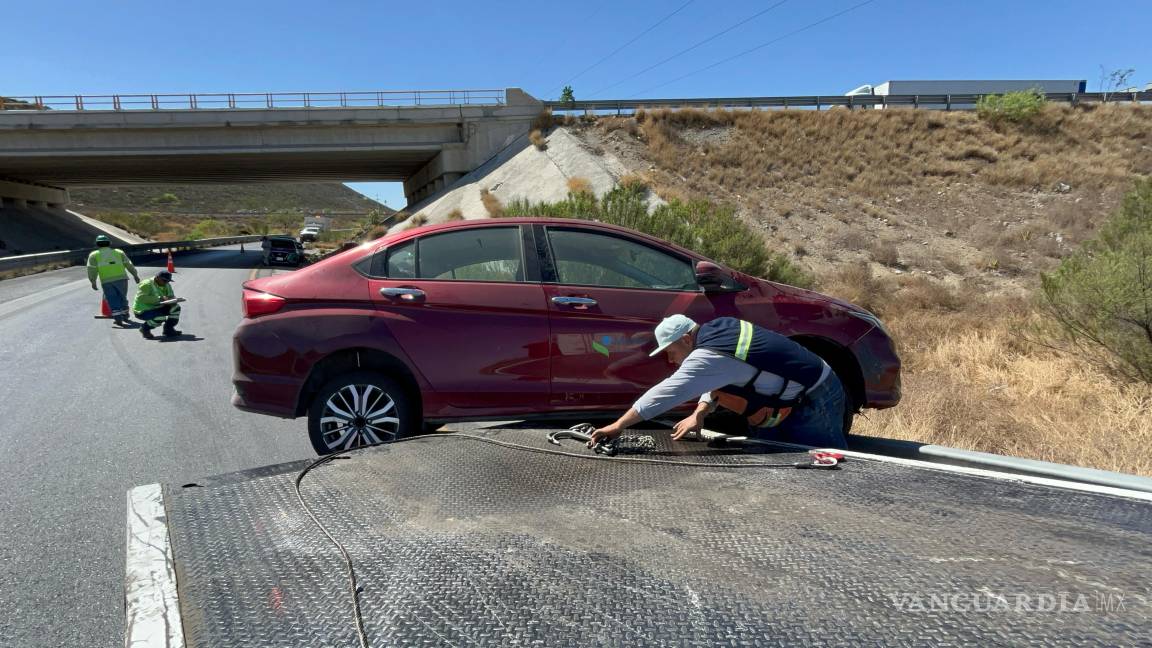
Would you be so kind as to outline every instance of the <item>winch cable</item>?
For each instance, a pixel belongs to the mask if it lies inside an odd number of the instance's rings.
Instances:
[[[634,457],[611,456],[600,454],[585,454],[530,446],[463,432],[446,432],[412,436],[374,445],[386,445],[431,438],[453,438],[474,440],[506,448],[542,454],[578,458],[586,460],[712,468],[717,469],[746,468],[800,468],[811,467],[812,463],[798,462],[745,462],[728,464]],[[338,459],[344,458],[347,454],[371,446],[360,446],[327,455],[310,464],[298,473],[295,480],[295,493],[300,504],[307,515],[329,541],[339,550],[345,565],[357,636],[361,648],[370,648],[364,625],[359,597],[360,591],[352,558],[345,547],[327,528],[307,503],[301,491],[301,485],[304,478],[313,469]],[[571,427],[572,430],[587,429],[587,423]]]

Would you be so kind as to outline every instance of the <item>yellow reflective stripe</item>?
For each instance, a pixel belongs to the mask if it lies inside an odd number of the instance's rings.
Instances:
[[[753,334],[753,328],[752,324],[746,321],[740,321],[740,331],[735,353],[735,357],[742,361],[746,361],[752,340]]]

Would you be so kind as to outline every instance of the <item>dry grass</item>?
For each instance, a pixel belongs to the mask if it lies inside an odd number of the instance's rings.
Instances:
[[[647,190],[651,185],[650,179],[641,174],[633,173],[629,173],[622,176],[618,179],[618,185],[626,189],[637,189]]]
[[[895,243],[889,240],[876,241],[871,247],[870,252],[871,258],[878,263],[891,267],[901,267],[899,252]]]
[[[1073,359],[1027,343],[1017,333],[1026,326],[1027,317],[990,317],[981,323],[959,314],[943,315],[913,311],[888,320],[897,340],[908,340],[913,334],[922,336],[914,349],[904,349],[904,399],[897,408],[870,413],[858,419],[854,433],[887,437],[1152,476],[1152,453],[1147,452],[1152,436],[1152,385],[1121,383]],[[951,331],[948,335],[931,334],[940,329]]]
[[[412,229],[420,227],[428,223],[429,219],[426,213],[421,212],[414,215],[407,220],[407,227],[404,229]]]
[[[460,208],[455,208],[448,213],[446,217],[446,221],[460,221],[465,220],[463,212]]]
[[[0,272],[0,281],[18,277],[31,275],[69,267],[80,264],[62,263],[49,263],[30,267],[14,269]]]
[[[970,179],[992,185],[1050,190],[1062,181],[1080,187],[1100,188],[1113,186],[1151,168],[1152,106],[1113,105],[1088,108],[1046,105],[1039,126],[989,125],[973,113],[902,110],[874,111],[648,111],[636,119],[651,155],[660,166],[683,175],[706,178],[728,189],[745,190],[794,182],[805,186],[843,188],[859,195],[883,196],[900,186],[913,186],[932,176]],[[693,145],[682,136],[686,130],[732,126],[732,136],[717,144]]]
[[[593,195],[593,192],[591,184],[586,178],[575,176],[577,177],[572,177],[567,180],[567,187],[570,194],[578,195],[580,194]]]
[[[537,150],[543,151],[547,150],[548,147],[546,138],[540,130],[532,130],[529,136],[530,141]]]
[[[883,316],[898,345],[903,364],[903,400],[895,409],[870,411],[858,418],[853,430],[857,434],[880,436],[1152,476],[1152,454],[1145,451],[1152,439],[1152,385],[1120,382],[1101,373],[1077,359],[1032,343],[1025,332],[1032,329],[1035,316],[1026,297],[1019,295],[986,296],[982,287],[965,284],[956,287],[922,276],[877,278],[866,265],[844,266],[821,287],[823,291],[858,304]]]
[[[504,216],[504,207],[500,200],[487,189],[481,189],[480,193],[481,201],[490,218],[499,218]]]

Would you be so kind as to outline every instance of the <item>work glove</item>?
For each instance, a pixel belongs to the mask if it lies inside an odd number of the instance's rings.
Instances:
[[[140,282],[139,275],[133,277],[133,278],[136,284],[139,284]]]
[[[95,282],[93,282],[90,284],[93,290],[95,291],[99,290]]]

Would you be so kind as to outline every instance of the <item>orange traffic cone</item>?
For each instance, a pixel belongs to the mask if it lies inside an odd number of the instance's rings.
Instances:
[[[109,303],[105,297],[101,302],[100,312],[101,316],[106,318],[112,316],[112,312],[110,308]]]
[[[174,262],[172,252],[169,248],[168,254],[166,270],[169,272],[175,272]]]

